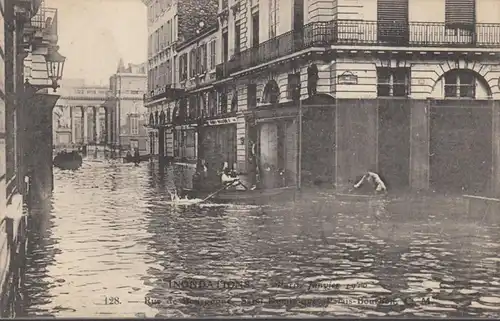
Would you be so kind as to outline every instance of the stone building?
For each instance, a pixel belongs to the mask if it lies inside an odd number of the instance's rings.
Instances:
[[[224,138],[224,143],[209,144],[196,140],[202,148],[195,148],[199,156],[205,147],[203,158],[208,160],[208,155],[220,155],[213,163],[224,160],[249,179],[258,171],[265,187],[297,184],[299,177],[304,184],[325,184],[341,190],[350,187],[357,176],[369,170],[379,172],[391,189],[436,190],[461,193],[466,192],[496,195],[500,193],[500,151],[498,147],[499,52],[500,42],[500,2],[492,0],[292,0],[218,0],[217,56],[216,79],[211,85],[217,98],[215,121],[233,126],[233,132]],[[191,79],[184,81],[183,59],[172,50],[174,66],[182,69],[167,74],[173,75],[164,90],[162,85],[149,87],[148,105],[154,113],[168,112],[169,107],[157,101],[162,99],[178,105],[165,128],[189,125],[189,118],[176,118],[178,110],[183,115],[191,110],[190,99],[197,110],[197,99],[190,97],[199,90],[188,87]],[[183,137],[176,134],[161,143],[173,157],[182,160],[182,155],[175,154]],[[150,66],[161,59],[161,50],[150,57]],[[192,116],[199,121],[212,113],[208,107],[207,113]],[[203,121],[204,137],[212,137]],[[299,126],[299,106],[303,112]],[[191,152],[184,160],[194,158]]]
[[[224,43],[228,42],[229,62],[224,58],[217,81],[226,91],[236,85],[238,126],[237,141],[245,142],[245,146],[238,145],[237,161],[240,172],[248,170],[253,140],[257,142],[258,166],[273,167],[285,172],[285,178],[293,185],[299,165],[304,183],[326,183],[339,189],[346,188],[359,175],[368,170],[378,171],[393,189],[431,189],[451,192],[500,193],[499,182],[500,151],[498,147],[498,123],[500,22],[500,2],[492,0],[328,0],[258,0],[253,1],[221,0],[219,10],[219,27]],[[297,164],[297,123],[298,99],[302,101],[301,165]],[[277,185],[270,179],[268,186]]]
[[[215,67],[218,62],[216,57],[219,49],[216,45],[217,31],[217,10],[218,0],[157,1],[143,0],[148,7],[148,28],[149,32],[148,49],[148,90],[144,98],[145,104],[149,111],[150,117],[148,129],[150,145],[149,149],[151,154],[160,155],[160,159],[167,157],[177,159],[184,167],[192,168],[197,159],[198,147],[196,127],[196,111],[208,104],[213,95],[208,93],[211,88],[209,84],[215,81]],[[176,127],[171,123],[174,118],[178,120]],[[196,95],[188,95],[192,90]],[[171,124],[167,129],[166,122]]]
[[[45,7],[42,0],[6,0],[0,2],[0,93],[0,281],[0,316],[13,316],[12,304],[20,283],[20,276],[25,266],[23,260],[26,247],[27,223],[27,212],[24,206],[27,202],[33,207],[42,199],[47,197],[52,191],[52,139],[51,135],[52,109],[60,96],[48,93],[49,88],[55,88],[59,77],[48,78],[55,75],[49,67],[47,57],[62,57],[57,52],[57,10]]]
[[[113,110],[110,131],[114,133],[111,143],[120,146],[121,150],[138,149],[143,153],[147,153],[147,134],[144,126],[147,122],[148,113],[144,105],[143,97],[146,91],[147,81],[146,64],[130,64],[126,67],[121,59],[116,73],[110,77],[110,98],[104,106]]]
[[[53,145],[57,148],[63,148],[72,147],[76,145],[101,144],[105,144],[107,130],[106,123],[107,115],[106,110],[103,106],[106,100],[110,95],[108,86],[87,85],[83,79],[65,79],[61,84],[59,91],[60,97],[53,111]]]

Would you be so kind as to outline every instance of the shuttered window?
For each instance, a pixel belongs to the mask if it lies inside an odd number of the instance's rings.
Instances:
[[[446,28],[453,29],[471,29],[474,27],[475,19],[475,0],[445,0],[445,22]]]
[[[408,0],[378,0],[377,4],[378,36],[378,41],[384,41],[396,44],[405,44],[408,40],[409,29],[408,22]]]

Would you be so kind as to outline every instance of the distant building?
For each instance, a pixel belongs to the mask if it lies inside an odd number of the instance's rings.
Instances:
[[[133,149],[137,148],[144,153],[147,149],[147,134],[144,125],[147,120],[147,111],[144,105],[143,96],[146,91],[147,79],[146,64],[130,64],[126,68],[122,60],[120,60],[116,73],[110,77],[110,91],[112,99],[108,102],[107,107],[111,106],[116,112],[113,117],[113,131],[118,134],[114,136],[112,143],[124,149]]]
[[[87,85],[83,79],[65,79],[61,84],[59,91],[60,97],[53,111],[53,145],[57,147],[65,147],[73,145],[102,144],[106,144],[106,132],[107,134],[106,121],[107,117],[106,110],[103,106],[110,94],[108,86],[93,86]]]
[[[57,147],[63,147],[73,145],[113,145],[124,149],[139,148],[143,153],[147,153],[146,144],[147,135],[144,126],[147,118],[147,112],[143,104],[143,96],[145,92],[146,80],[145,64],[130,64],[126,67],[121,59],[116,73],[110,77],[110,86],[103,86],[87,85],[83,79],[68,79],[62,82],[60,93],[61,97],[58,101],[53,111],[53,144]]]

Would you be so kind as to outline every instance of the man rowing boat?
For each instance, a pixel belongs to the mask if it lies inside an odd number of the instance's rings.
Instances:
[[[385,184],[382,180],[379,175],[373,172],[368,171],[353,187],[354,189],[358,189],[361,187],[366,183],[370,183],[374,188],[375,189],[375,193],[379,194],[380,193],[387,193],[387,188]]]
[[[225,167],[221,176],[221,181],[224,186],[226,186],[226,190],[228,188],[235,188],[239,186],[241,186],[246,190],[247,188],[240,180],[237,176],[235,172],[236,171],[232,171],[227,167]]]

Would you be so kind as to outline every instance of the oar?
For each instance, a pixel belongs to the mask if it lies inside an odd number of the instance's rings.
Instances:
[[[199,203],[204,202],[211,198],[220,192],[228,187],[229,186],[224,185],[223,187],[216,191],[211,194],[201,201],[201,202]]]

